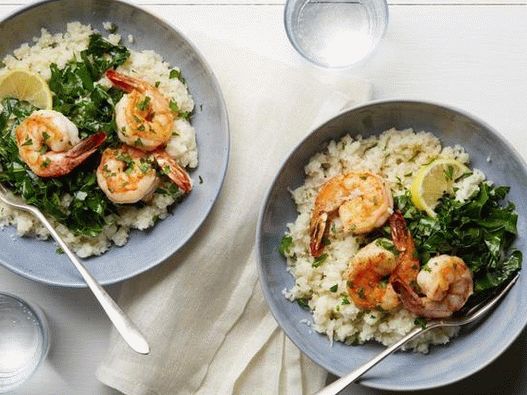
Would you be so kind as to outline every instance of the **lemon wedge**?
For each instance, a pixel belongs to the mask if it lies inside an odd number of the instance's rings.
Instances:
[[[423,166],[416,172],[410,188],[412,203],[419,209],[427,212],[427,214],[435,218],[436,214],[434,210],[440,198],[446,193],[450,194],[453,193],[453,186],[456,180],[465,174],[470,172],[470,169],[459,161],[452,159],[438,159],[428,164]]]
[[[15,69],[10,71],[0,78],[0,99],[8,97],[13,97],[20,100],[24,100],[41,109],[52,109],[52,95],[47,83],[40,75],[23,69]]]

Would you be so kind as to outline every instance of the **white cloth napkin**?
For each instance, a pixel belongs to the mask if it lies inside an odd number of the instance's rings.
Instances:
[[[266,190],[285,155],[317,124],[346,106],[367,100],[371,95],[370,83],[340,76],[337,82],[321,82],[317,75],[325,72],[314,68],[308,72],[265,59],[247,50],[236,49],[196,32],[190,35],[207,58],[220,82],[228,108],[231,132],[231,158],[223,189],[213,211],[200,230],[180,253],[171,260],[123,285],[119,303],[148,338],[152,351],[148,356],[137,355],[114,333],[105,359],[98,368],[96,375],[100,381],[127,394],[139,395],[154,394],[292,394],[311,393],[324,385],[327,373],[308,359],[286,338],[268,310],[257,280],[254,244],[257,216]]]

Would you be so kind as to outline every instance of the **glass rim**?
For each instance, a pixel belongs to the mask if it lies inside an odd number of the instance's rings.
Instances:
[[[292,25],[292,18],[288,18],[288,11],[298,2],[303,0],[286,0],[284,8],[283,17],[284,26],[288,40],[298,54],[303,58],[312,64],[321,68],[326,69],[341,70],[348,69],[361,64],[371,57],[375,52],[386,33],[389,22],[389,9],[387,0],[365,0],[368,1],[373,1],[383,3],[385,11],[386,17],[383,25],[381,34],[377,38],[371,50],[363,57],[356,61],[343,65],[332,65],[318,61],[308,55],[304,49],[298,45],[294,37]],[[357,4],[361,4],[364,0],[357,0]],[[312,0],[307,0],[306,3],[311,1]],[[338,0],[334,2],[339,2]]]

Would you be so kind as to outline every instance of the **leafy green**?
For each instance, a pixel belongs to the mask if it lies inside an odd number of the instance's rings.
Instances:
[[[118,66],[125,62],[129,56],[129,52],[124,46],[114,45],[105,40],[98,34],[91,34],[88,49],[81,52],[81,61],[73,60],[60,70],[56,64],[51,64],[51,77],[48,85],[54,94],[53,103],[54,109],[67,115],[78,127],[82,137],[102,131],[106,132],[111,143],[117,143],[117,138],[115,122],[113,117],[115,104],[119,101],[123,94],[121,90],[114,88],[107,89],[96,83],[107,69]]]
[[[338,288],[338,284],[333,285],[332,287],[330,287],[329,291],[335,293],[333,292],[337,292]]]
[[[94,155],[71,173],[63,177],[46,179],[37,177],[19,157],[16,143],[13,137],[14,128],[36,108],[25,102],[10,98],[2,100],[3,109],[0,115],[0,182],[5,182],[15,193],[20,195],[30,204],[34,205],[66,226],[76,234],[88,236],[95,236],[101,232],[108,221],[116,211],[116,206],[109,201],[97,185],[95,171],[98,164],[98,156]],[[54,110],[60,111],[78,126],[82,138],[100,131],[106,132],[110,143],[117,141],[115,123],[113,117],[115,104],[122,96],[122,92],[113,88],[107,89],[96,83],[108,68],[115,67],[125,62],[130,54],[125,47],[111,44],[98,34],[92,34],[90,38],[88,48],[81,52],[81,59],[69,62],[61,69],[55,64],[50,65],[51,75],[49,86],[54,94],[53,103]],[[28,140],[23,145],[29,145],[33,142]],[[42,154],[47,149],[44,144]]]
[[[285,257],[289,254],[290,249],[293,244],[293,240],[291,236],[289,235],[284,235],[281,240],[279,247],[279,253]]]
[[[114,221],[118,207],[108,199],[98,186],[95,171],[99,163],[100,156],[95,154],[66,176],[55,178],[40,178],[33,173],[19,157],[17,145],[14,138],[14,131],[18,124],[36,109],[28,103],[7,97],[2,102],[3,109],[0,113],[0,182],[6,183],[16,194],[20,195],[30,204],[37,206],[47,215],[51,216],[78,235],[95,236],[102,232],[105,225]],[[75,123],[79,130],[81,139],[98,132],[105,132],[107,136],[106,143],[100,149],[119,144],[114,116],[116,103],[121,99],[123,92],[118,89],[106,87],[98,82],[108,69],[120,66],[131,56],[126,47],[110,43],[99,34],[91,34],[87,49],[80,53],[80,58],[75,58],[60,69],[55,63],[50,65],[51,77],[48,84],[53,94],[53,109],[62,113]],[[182,191],[163,175],[163,181],[157,189],[157,193],[168,195],[177,200],[183,195]],[[121,158],[127,164],[126,171],[133,171],[134,162],[129,158]],[[151,164],[147,162],[139,162],[139,169],[144,172],[150,169]],[[146,98],[140,105],[144,110],[148,107],[150,98]],[[29,139],[22,144],[29,147],[34,142]],[[47,148],[44,143],[41,154],[45,153]],[[182,79],[180,73],[172,77]],[[138,139],[135,144],[142,145],[142,141]],[[46,132],[42,135],[46,140]]]
[[[409,193],[397,197],[395,205],[403,214],[415,241],[419,259],[425,264],[431,257],[441,254],[455,255],[463,259],[473,272],[475,292],[481,292],[500,285],[517,272],[521,267],[522,256],[520,251],[509,250],[517,234],[516,226],[518,217],[513,203],[503,202],[509,191],[509,187],[501,186],[492,186],[482,182],[478,192],[465,202],[459,202],[452,196],[443,196],[435,210],[438,215],[433,218],[420,211],[412,204]],[[385,228],[384,235],[388,236],[390,228]]]
[[[2,101],[3,110],[0,114],[0,125],[5,125],[0,133],[0,181],[9,185],[13,192],[23,197],[25,201],[38,207],[45,213],[52,216],[60,222],[66,225],[74,232],[78,234],[93,236],[101,232],[105,223],[105,216],[112,214],[115,210],[113,206],[108,205],[106,197],[98,187],[93,169],[98,165],[91,159],[67,176],[59,178],[46,179],[37,177],[18,156],[18,148],[12,134],[12,130],[23,119],[31,113],[34,109],[30,104],[7,98]],[[81,201],[73,196],[80,191],[87,194],[85,201]],[[69,203],[65,198],[65,194],[73,197]]]

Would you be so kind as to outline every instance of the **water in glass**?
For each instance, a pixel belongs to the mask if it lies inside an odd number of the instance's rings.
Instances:
[[[346,67],[358,62],[371,53],[383,36],[388,20],[386,0],[287,0],[285,14],[285,23],[288,36],[293,45],[305,58],[321,66],[330,67]]]
[[[45,358],[48,348],[48,330],[44,315],[38,307],[29,304],[15,296],[7,294],[0,294],[0,392],[7,392],[18,386],[30,377],[41,361]]]

